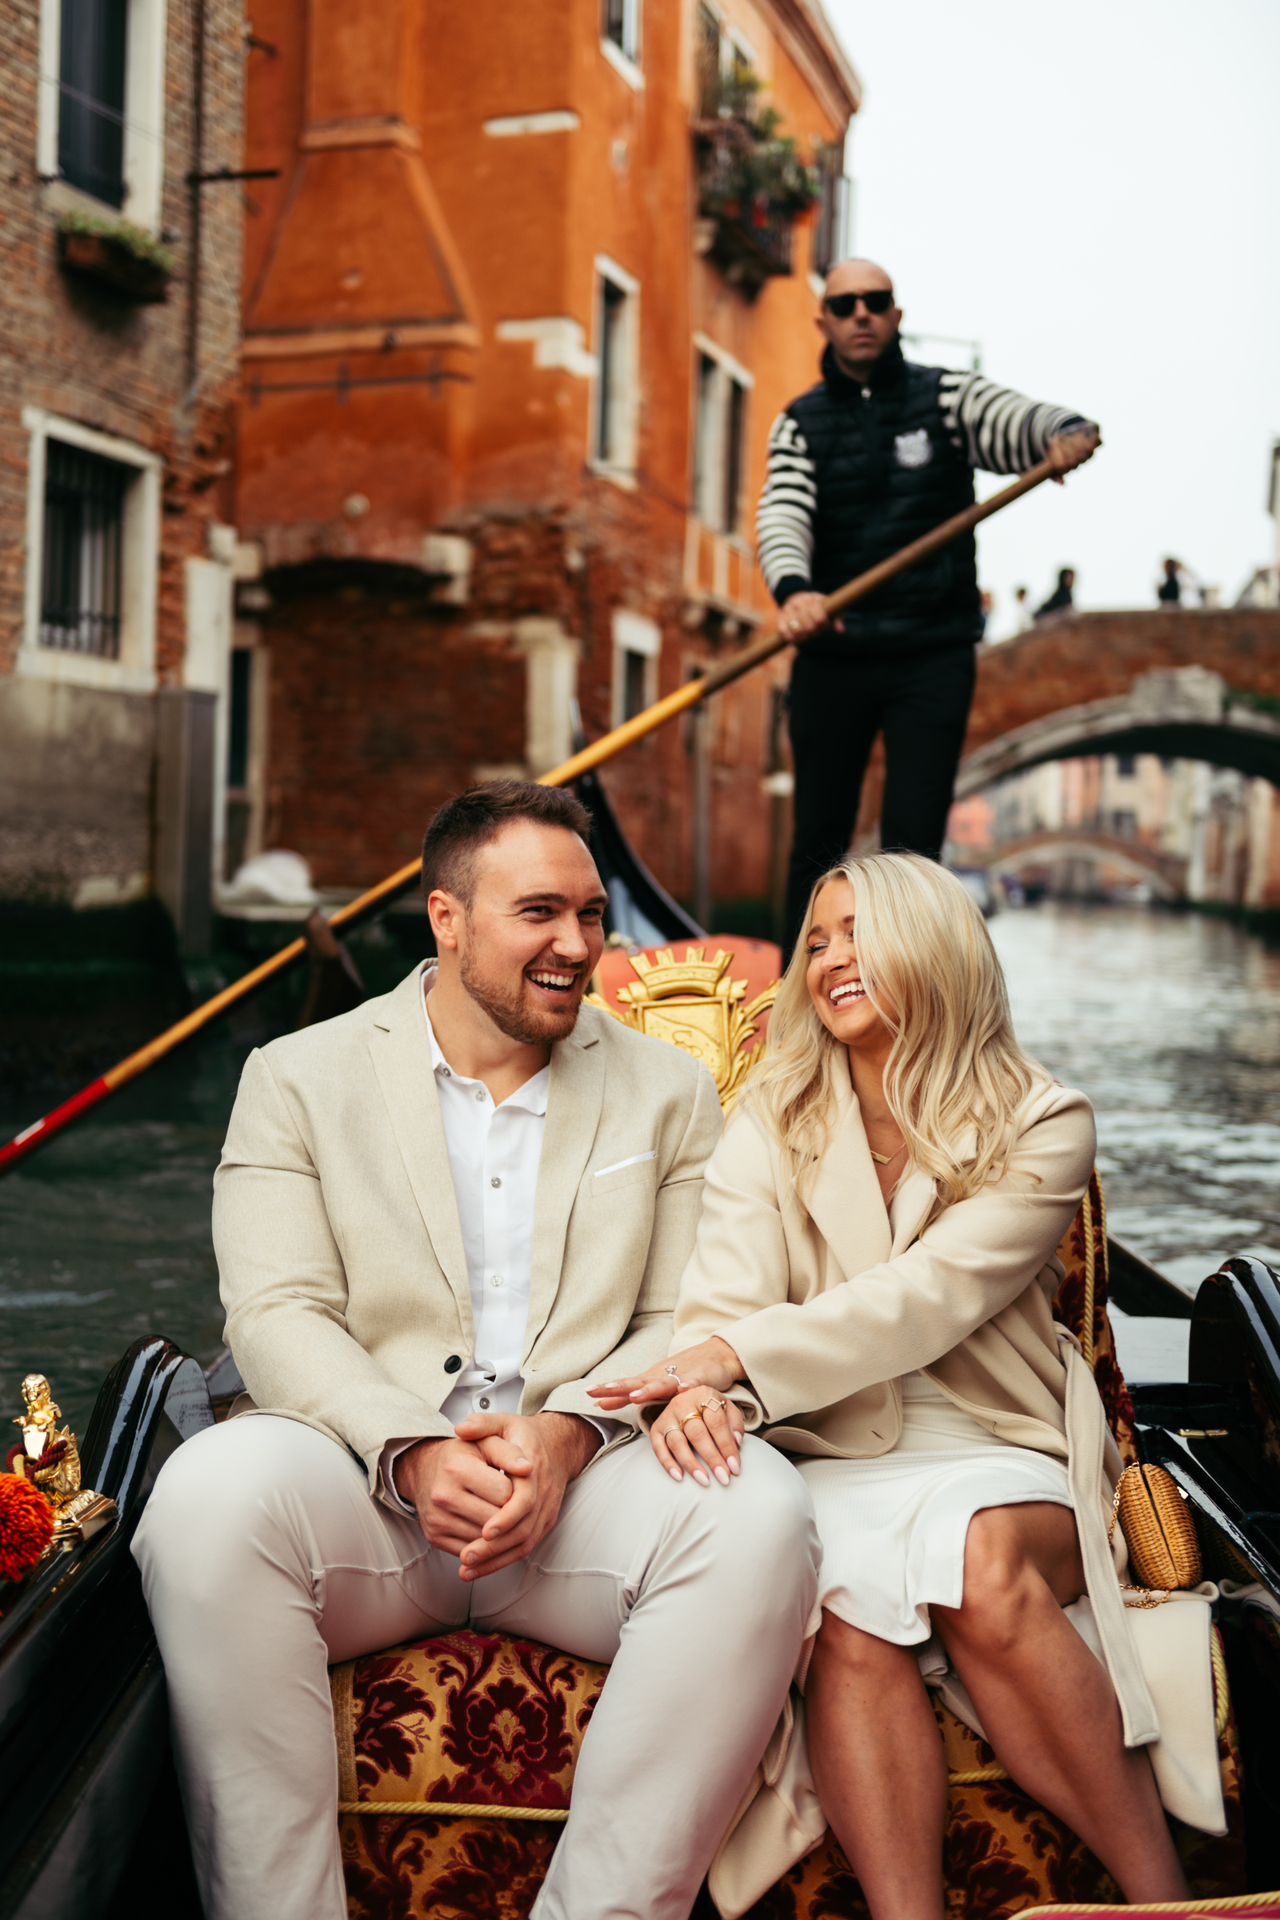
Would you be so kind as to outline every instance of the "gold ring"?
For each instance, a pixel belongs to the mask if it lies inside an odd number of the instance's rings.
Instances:
[[[701,1419],[701,1409],[696,1409],[679,1421],[678,1426],[682,1432],[684,1425],[694,1420]]]
[[[667,1440],[671,1435],[680,1431],[679,1424],[674,1424],[662,1431],[662,1437]]]
[[[699,1412],[705,1412],[708,1408],[714,1411],[719,1411],[729,1404],[727,1400],[723,1398],[712,1398],[700,1404]]]

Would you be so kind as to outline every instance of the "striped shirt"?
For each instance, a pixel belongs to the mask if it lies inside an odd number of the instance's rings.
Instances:
[[[1023,473],[1044,457],[1051,438],[1091,424],[1069,409],[1033,401],[976,373],[945,371],[941,377],[937,398],[945,432],[970,466],[999,474]],[[758,505],[756,527],[758,561],[771,593],[784,581],[792,592],[810,579],[817,498],[816,470],[804,436],[792,415],[785,411],[776,418],[769,437],[766,479]]]

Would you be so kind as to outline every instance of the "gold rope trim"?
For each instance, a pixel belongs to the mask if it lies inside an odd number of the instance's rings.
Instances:
[[[385,1816],[425,1815],[454,1818],[472,1817],[564,1823],[569,1819],[569,1810],[503,1806],[490,1804],[413,1801],[361,1801],[343,1798],[339,1800],[338,1813],[378,1817]]]
[[[1085,1189],[1081,1204],[1081,1210],[1085,1240],[1085,1270],[1083,1326],[1081,1337],[1083,1357],[1092,1370],[1095,1362],[1094,1343],[1094,1314],[1096,1258],[1093,1225],[1093,1213],[1089,1188]]]
[[[1220,1636],[1216,1628],[1211,1628],[1210,1639],[1211,1663],[1215,1704],[1215,1737],[1220,1741],[1226,1730],[1230,1711],[1230,1697],[1226,1663]]]
[[[998,1763],[984,1768],[949,1772],[948,1783],[950,1787],[967,1786],[1007,1780],[1011,1777],[1002,1766]]]
[[[354,1661],[334,1666],[329,1671],[338,1765],[338,1786],[340,1803],[354,1802],[358,1791],[354,1734]]]
[[[1251,1895],[1229,1896],[1179,1903],[1136,1903],[1139,1913],[1163,1913],[1228,1915],[1270,1905],[1280,1906],[1280,1890]],[[1106,1904],[1062,1903],[1021,1910],[1016,1920],[1038,1920],[1038,1916],[1068,1915],[1079,1913],[1119,1914],[1127,1910],[1122,1902]]]

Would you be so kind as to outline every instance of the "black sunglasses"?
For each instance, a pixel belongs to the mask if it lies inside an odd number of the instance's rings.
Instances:
[[[888,311],[893,301],[892,289],[876,289],[866,292],[848,292],[824,297],[824,305],[827,311],[837,318],[844,319],[852,316],[859,302],[863,303],[871,315],[882,315]]]

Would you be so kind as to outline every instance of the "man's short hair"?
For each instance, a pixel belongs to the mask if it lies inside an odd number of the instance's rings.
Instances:
[[[591,815],[572,790],[516,780],[498,780],[470,787],[440,808],[429,823],[423,845],[422,884],[424,899],[436,888],[449,892],[469,907],[473,898],[475,861],[479,849],[492,842],[511,821],[526,819],[541,825],[568,829],[589,845]]]

